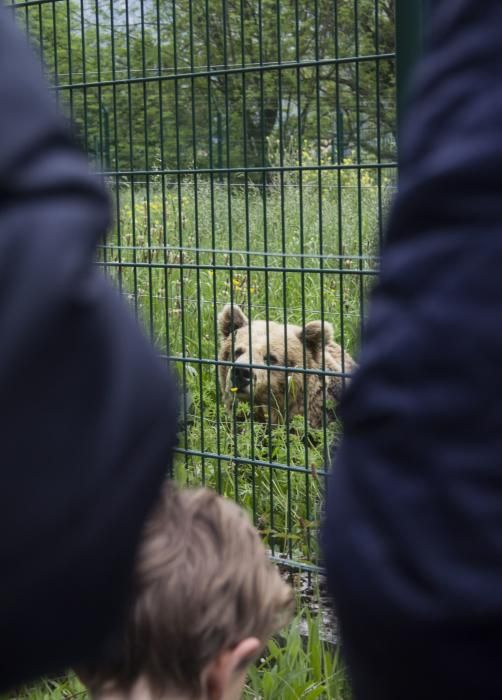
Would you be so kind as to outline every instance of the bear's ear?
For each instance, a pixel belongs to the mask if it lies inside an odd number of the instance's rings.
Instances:
[[[321,348],[323,343],[327,344],[333,340],[333,327],[330,322],[313,321],[306,324],[304,328],[300,331],[299,336],[300,340],[305,343],[306,347],[315,355]]]
[[[219,314],[218,319],[220,331],[225,339],[227,337],[234,331],[248,324],[248,319],[237,305],[227,304]]]

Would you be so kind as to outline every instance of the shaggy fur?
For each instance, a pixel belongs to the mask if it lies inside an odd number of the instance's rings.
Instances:
[[[234,401],[252,403],[256,420],[267,420],[270,394],[270,417],[273,423],[280,422],[297,415],[303,415],[306,403],[308,420],[312,428],[322,428],[325,405],[327,421],[334,419],[336,405],[340,398],[347,379],[340,376],[322,376],[323,369],[336,372],[351,372],[356,366],[349,354],[345,353],[342,367],[342,348],[333,341],[333,326],[328,322],[313,321],[302,327],[290,324],[286,325],[260,320],[250,322],[238,306],[227,304],[219,315],[219,326],[222,337],[219,359],[233,365],[219,365],[220,384],[226,409],[231,412]],[[274,366],[320,370],[319,374],[306,374],[273,368]],[[260,369],[254,365],[267,365],[272,369]]]

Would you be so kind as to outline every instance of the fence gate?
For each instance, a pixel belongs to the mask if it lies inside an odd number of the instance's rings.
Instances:
[[[330,445],[339,438],[339,425],[333,418],[338,388],[350,368],[348,356],[320,341],[331,334],[346,353],[356,356],[367,292],[377,270],[384,212],[395,182],[396,132],[394,0],[93,0],[30,0],[16,4],[12,10],[39,50],[59,101],[75,125],[77,137],[107,178],[114,204],[115,225],[99,252],[99,263],[139,314],[163,358],[173,361],[186,394],[181,419],[176,476],[190,483],[205,483],[246,505],[266,539],[273,556],[298,569],[318,569],[317,533]],[[227,303],[240,307],[227,312],[220,324],[217,318]]]

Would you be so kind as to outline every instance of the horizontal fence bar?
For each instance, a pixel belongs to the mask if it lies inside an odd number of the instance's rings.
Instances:
[[[195,262],[191,263],[170,263],[158,261],[147,261],[143,262],[131,261],[97,261],[96,265],[106,268],[149,269],[158,269],[195,270],[209,270],[244,272],[265,272],[328,275],[361,276],[373,276],[378,275],[378,270],[357,269],[298,267],[284,267],[269,265],[260,266],[256,265],[249,266],[249,265],[222,264],[218,265],[208,264],[203,264]],[[143,249],[147,252],[148,248]]]
[[[133,177],[139,175],[149,178],[162,175],[174,175],[189,176],[206,174],[213,175],[239,173],[274,173],[320,171],[341,171],[380,170],[397,168],[397,161],[390,161],[386,162],[368,162],[356,163],[322,164],[277,165],[257,166],[209,167],[187,168],[141,169],[100,171],[100,175],[111,178],[122,177]],[[266,189],[269,185],[253,185],[251,189]]]
[[[318,68],[324,66],[332,66],[348,64],[390,60],[395,60],[395,53],[383,53],[358,56],[301,61],[246,65],[235,67],[211,69],[189,70],[183,73],[176,72],[165,75],[120,78],[95,81],[59,84],[54,87],[57,91],[110,87],[125,85],[152,83],[168,81],[176,81],[189,79],[236,75],[240,75],[248,73],[290,70],[299,70],[303,68]]]
[[[269,558],[274,562],[278,564],[281,564],[289,569],[301,571],[308,573],[317,574],[321,574],[325,573],[322,568],[313,564],[304,563],[299,561],[276,555],[269,554]]]
[[[201,450],[187,449],[178,446],[174,451],[184,455],[202,458],[206,460],[224,461],[237,465],[250,466],[263,468],[269,470],[274,470],[300,474],[307,474],[314,478],[320,477],[325,478],[329,473],[323,469],[314,469],[303,467],[284,464],[278,462],[261,460],[256,458],[247,458],[234,455],[227,455],[220,453],[206,452]]]
[[[380,259],[378,256],[366,255],[345,255],[329,254],[307,253],[288,253],[281,251],[276,252],[266,251],[258,251],[246,250],[235,248],[232,249],[183,246],[179,246],[168,244],[164,246],[153,245],[151,246],[135,246],[109,243],[97,245],[100,250],[123,251],[174,252],[190,252],[204,254],[235,255],[257,256],[264,257],[276,257],[286,259],[292,259],[296,258],[305,259],[313,258],[325,261],[335,260],[349,262],[373,262],[378,263]],[[286,270],[290,268],[283,268]]]
[[[12,3],[8,4],[4,4],[4,6],[13,9],[24,8],[48,4],[52,5],[58,2],[63,2],[66,0],[27,0],[26,2]]]
[[[262,369],[272,372],[277,370],[283,372],[317,376],[349,378],[350,374],[346,372],[340,372],[319,368],[313,369],[291,366],[287,367],[283,365],[266,365],[249,362],[244,364],[245,368]],[[201,365],[222,366],[232,367],[235,363],[231,361],[225,361],[217,359],[211,359],[205,358],[170,355],[162,354],[160,357],[165,360],[172,362],[192,363]]]

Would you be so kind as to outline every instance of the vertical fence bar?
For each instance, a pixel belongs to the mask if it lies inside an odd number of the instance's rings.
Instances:
[[[213,353],[216,359],[219,354],[218,310],[217,257],[216,253],[217,245],[215,202],[214,136],[213,123],[213,84],[210,69],[212,65],[212,59],[210,25],[210,9],[209,0],[205,0],[204,15],[205,24],[204,43],[207,71],[207,118],[208,129],[207,136],[208,140],[209,188],[210,245],[211,249],[211,262],[212,268],[210,272],[212,278],[210,287],[212,299],[213,329],[214,348]],[[216,450],[218,457],[216,464],[216,472],[214,482],[218,492],[222,493],[223,475],[223,468],[222,461],[219,457],[222,453],[222,419],[223,411],[220,407],[221,389],[219,379],[219,367],[215,367],[215,428]],[[219,170],[218,183],[222,183],[222,156],[220,151],[221,137],[221,116],[218,109],[217,135],[218,157],[217,169]]]

